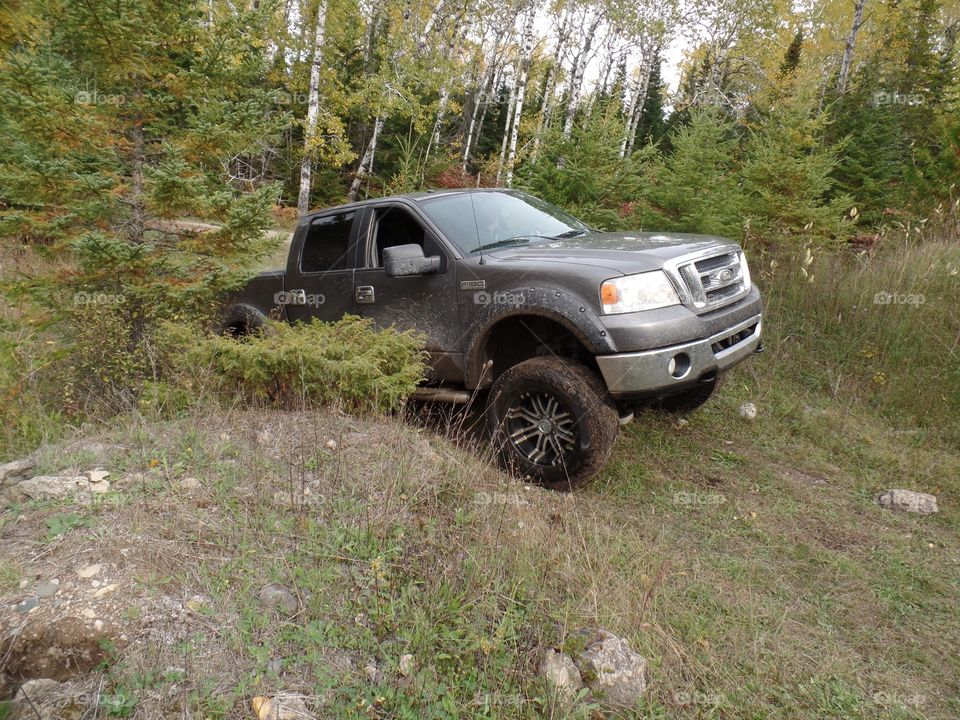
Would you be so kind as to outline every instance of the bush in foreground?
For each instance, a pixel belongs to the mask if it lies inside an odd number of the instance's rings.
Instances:
[[[314,320],[307,324],[290,325],[284,322],[270,321],[257,333],[241,339],[210,335],[197,342],[196,335],[183,325],[168,325],[165,334],[164,343],[180,383],[193,383],[204,369],[209,369],[219,390],[230,392],[237,388],[246,399],[255,403],[273,403],[285,407],[299,407],[337,402],[353,410],[390,412],[399,408],[424,377],[425,365],[421,337],[413,332],[401,332],[391,328],[375,330],[370,319],[347,316],[336,323],[326,323]]]

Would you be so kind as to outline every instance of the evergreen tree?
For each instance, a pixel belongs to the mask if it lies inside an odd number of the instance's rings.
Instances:
[[[815,102],[812,98],[797,94],[777,93],[775,102],[760,111],[760,123],[751,130],[744,147],[744,160],[740,175],[745,196],[745,214],[750,224],[750,234],[769,242],[778,242],[827,244],[841,240],[848,229],[843,218],[853,203],[848,195],[833,192],[834,181],[831,175],[837,165],[836,151],[823,141],[823,130],[828,118],[826,114],[814,112]]]
[[[653,182],[648,195],[652,207],[643,224],[657,229],[705,233],[736,237],[743,235],[742,218],[743,198],[737,182],[738,140],[734,123],[715,108],[691,110],[689,123],[674,128],[669,137],[672,152],[654,165],[650,172]]]
[[[239,284],[267,250],[262,239],[277,188],[259,183],[265,151],[285,119],[264,83],[264,56],[249,40],[265,22],[263,11],[236,12],[224,6],[181,0],[159,3],[54,0],[21,3],[20,9],[30,20],[17,25],[18,33],[0,66],[0,201],[10,209],[0,227],[1,237],[42,246],[72,270],[36,278],[13,289],[30,294],[41,317],[75,345],[73,369],[117,398],[130,399],[138,379],[151,373],[148,351],[152,332],[162,320],[179,316],[209,321],[221,293]],[[222,223],[221,230],[193,232],[172,220],[196,215]]]

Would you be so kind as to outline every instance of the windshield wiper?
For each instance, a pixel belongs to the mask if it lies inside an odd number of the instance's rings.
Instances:
[[[542,236],[530,235],[522,235],[482,245],[471,251],[471,253],[479,252],[492,249],[514,245],[527,244],[529,243],[531,239],[543,239]]]
[[[564,239],[576,237],[581,236],[587,234],[584,230],[573,229],[554,236],[555,239]]]

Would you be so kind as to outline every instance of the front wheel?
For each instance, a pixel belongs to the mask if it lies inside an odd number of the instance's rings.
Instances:
[[[491,388],[486,409],[487,421],[495,447],[506,466],[550,489],[567,490],[584,484],[600,470],[611,454],[619,428],[618,415],[615,405],[598,377],[581,364],[565,358],[539,357],[516,364],[501,375]]]

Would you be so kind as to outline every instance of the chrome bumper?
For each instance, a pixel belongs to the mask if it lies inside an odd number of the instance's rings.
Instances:
[[[758,349],[761,337],[761,315],[757,315],[706,339],[654,350],[595,357],[609,392],[614,396],[663,390],[695,383],[701,376],[712,371],[719,373],[742,361]]]

